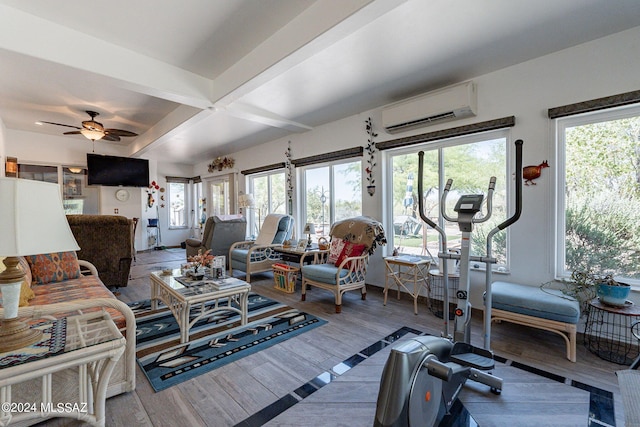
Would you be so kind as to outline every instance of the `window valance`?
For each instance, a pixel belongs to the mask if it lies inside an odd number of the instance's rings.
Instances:
[[[298,159],[292,159],[291,162],[294,166],[299,167],[339,160],[355,157],[362,157],[365,149],[361,146],[351,148],[317,155],[316,155]]]
[[[260,167],[249,169],[243,170],[242,169],[241,174],[245,175],[249,175],[259,173],[285,168],[285,163],[283,162],[278,162],[280,163],[276,163]]]
[[[403,147],[417,144],[477,133],[478,133],[515,126],[515,115],[503,118],[487,121],[436,131],[412,136],[403,138],[395,139],[376,143],[377,150],[385,150]]]
[[[581,102],[548,109],[548,118],[553,119],[563,117],[610,108],[637,103],[640,103],[640,90],[638,90],[629,92]]]
[[[167,176],[165,178],[167,183],[188,183],[193,179],[191,178],[183,177]]]

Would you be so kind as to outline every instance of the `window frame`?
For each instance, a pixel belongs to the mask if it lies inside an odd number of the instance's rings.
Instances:
[[[255,186],[254,180],[265,178],[267,179],[267,189],[268,211],[264,212],[260,211],[260,221],[263,222],[265,217],[270,213],[273,205],[273,182],[272,177],[276,175],[283,175],[283,190],[285,198],[284,211],[287,212],[287,172],[285,168],[278,168],[250,174],[246,176],[247,184],[246,182],[247,193],[253,195],[254,199],[256,199]],[[257,236],[257,232],[261,227],[262,224],[257,224],[256,216],[257,212],[257,208],[244,208],[245,210],[244,214],[247,219],[248,230],[256,230],[255,236]],[[248,234],[253,235],[253,231]]]
[[[640,117],[640,104],[622,106],[600,109],[579,114],[562,116],[552,119],[554,123],[552,136],[555,142],[556,167],[555,172],[553,223],[555,231],[554,248],[552,252],[552,262],[554,266],[554,280],[566,280],[571,278],[571,271],[565,269],[566,259],[566,202],[565,198],[566,178],[566,129],[569,128],[635,117]],[[640,280],[625,278],[625,282],[630,284],[633,290],[640,290]]]
[[[305,219],[297,225],[300,236],[306,222],[307,214],[307,191],[306,172],[313,169],[329,168],[329,197],[327,197],[329,214],[328,223],[332,225],[335,220],[335,200],[333,196],[336,193],[333,191],[335,184],[335,166],[360,162],[360,190],[358,193],[360,196],[360,215],[363,215],[363,209],[364,199],[363,195],[365,178],[364,176],[365,172],[365,159],[356,157],[348,157],[331,161],[314,163],[298,167],[296,169],[299,184],[297,194],[299,203],[298,218]],[[329,234],[327,230],[324,234],[327,238]]]
[[[515,162],[513,158],[515,152],[510,126],[491,130],[429,141],[421,143],[406,145],[393,149],[389,149],[382,152],[384,190],[383,201],[383,215],[386,230],[394,230],[393,181],[393,157],[413,154],[417,155],[418,151],[430,151],[437,150],[438,162],[438,200],[441,199],[447,178],[441,172],[444,168],[445,159],[442,154],[442,150],[451,147],[476,143],[490,140],[505,139],[505,176],[509,177],[514,166]],[[506,260],[505,264],[493,264],[493,270],[502,273],[510,273],[511,255],[511,230],[507,227],[505,246]],[[506,208],[508,216],[514,210],[515,196],[515,189],[512,183],[505,183],[506,195]],[[387,233],[388,244],[384,248],[385,255],[390,254],[396,246],[394,231]],[[477,267],[471,264],[470,268],[473,270],[484,271],[486,266],[483,262]],[[440,213],[436,222],[441,227],[445,227],[445,221]],[[414,188],[417,193],[418,179],[417,175],[414,179]],[[441,247],[441,237],[438,235],[438,253]],[[438,258],[437,253],[433,253],[434,258]],[[482,209],[486,209],[484,202]]]
[[[188,207],[190,206],[189,201],[189,185],[188,181],[168,181],[166,186],[167,218],[167,226],[169,230],[185,229],[189,228]],[[183,211],[184,209],[183,218],[183,225],[171,225],[172,214],[171,199],[172,195],[172,191],[171,189],[172,185],[182,185],[183,189]]]

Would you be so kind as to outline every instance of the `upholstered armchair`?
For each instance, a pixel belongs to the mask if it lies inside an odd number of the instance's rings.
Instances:
[[[241,241],[233,244],[229,251],[229,275],[232,276],[235,269],[245,272],[246,276],[245,281],[250,282],[251,274],[271,270],[273,263],[280,261],[280,255],[273,250],[276,247],[281,247],[284,241],[291,238],[293,232],[294,218],[288,215],[274,214],[269,214],[265,218],[261,229],[255,241]]]
[[[190,238],[186,240],[186,256],[189,257],[197,254],[201,248],[203,252],[210,249],[213,256],[228,256],[230,247],[236,242],[244,240],[246,235],[246,220],[244,216],[240,215],[226,215],[224,216],[213,216],[208,218],[205,223],[203,234],[201,240]]]
[[[133,255],[132,243],[133,235],[133,224],[132,220],[122,216],[112,215],[67,215],[67,219],[74,237],[81,249],[77,253],[78,258],[88,261],[95,266],[102,281],[107,287],[127,287]]]
[[[348,291],[360,290],[362,300],[366,300],[366,287],[365,280],[370,255],[373,254],[378,244],[386,245],[386,237],[381,223],[374,219],[367,217],[361,216],[340,221],[333,224],[330,231],[331,243],[329,250],[308,251],[301,259],[302,284],[301,297],[302,301],[306,301],[306,290],[308,286],[313,286],[333,292],[335,296],[335,310],[337,314],[341,312],[343,294]]]

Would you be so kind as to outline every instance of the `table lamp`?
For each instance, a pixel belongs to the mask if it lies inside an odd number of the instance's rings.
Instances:
[[[312,244],[311,235],[316,233],[315,229],[315,225],[312,223],[306,223],[304,228],[303,230],[303,234],[307,234],[308,236],[307,249],[311,248]]]
[[[32,329],[17,318],[21,284],[26,274],[19,268],[19,256],[43,254],[76,250],[80,249],[72,233],[64,212],[59,184],[15,178],[0,178],[0,193],[2,197],[0,209],[0,257],[5,255],[4,263],[6,270],[0,273],[0,288],[4,313],[4,317],[0,324],[0,352],[15,350],[32,344],[40,340],[43,334],[40,330]]]

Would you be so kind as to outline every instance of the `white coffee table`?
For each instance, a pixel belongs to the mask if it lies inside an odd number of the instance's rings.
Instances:
[[[180,270],[176,269],[169,275],[163,275],[162,271],[156,271],[151,274],[151,310],[158,309],[158,301],[162,301],[171,311],[179,326],[181,334],[180,342],[185,343],[189,341],[189,331],[194,324],[201,319],[209,317],[220,311],[231,311],[240,314],[242,326],[247,323],[248,303],[248,296],[251,286],[247,282],[231,277],[225,278],[222,282],[232,287],[220,290],[207,280],[187,287],[175,278],[181,276]],[[214,303],[206,307],[207,302]],[[232,304],[236,303],[237,307]]]

